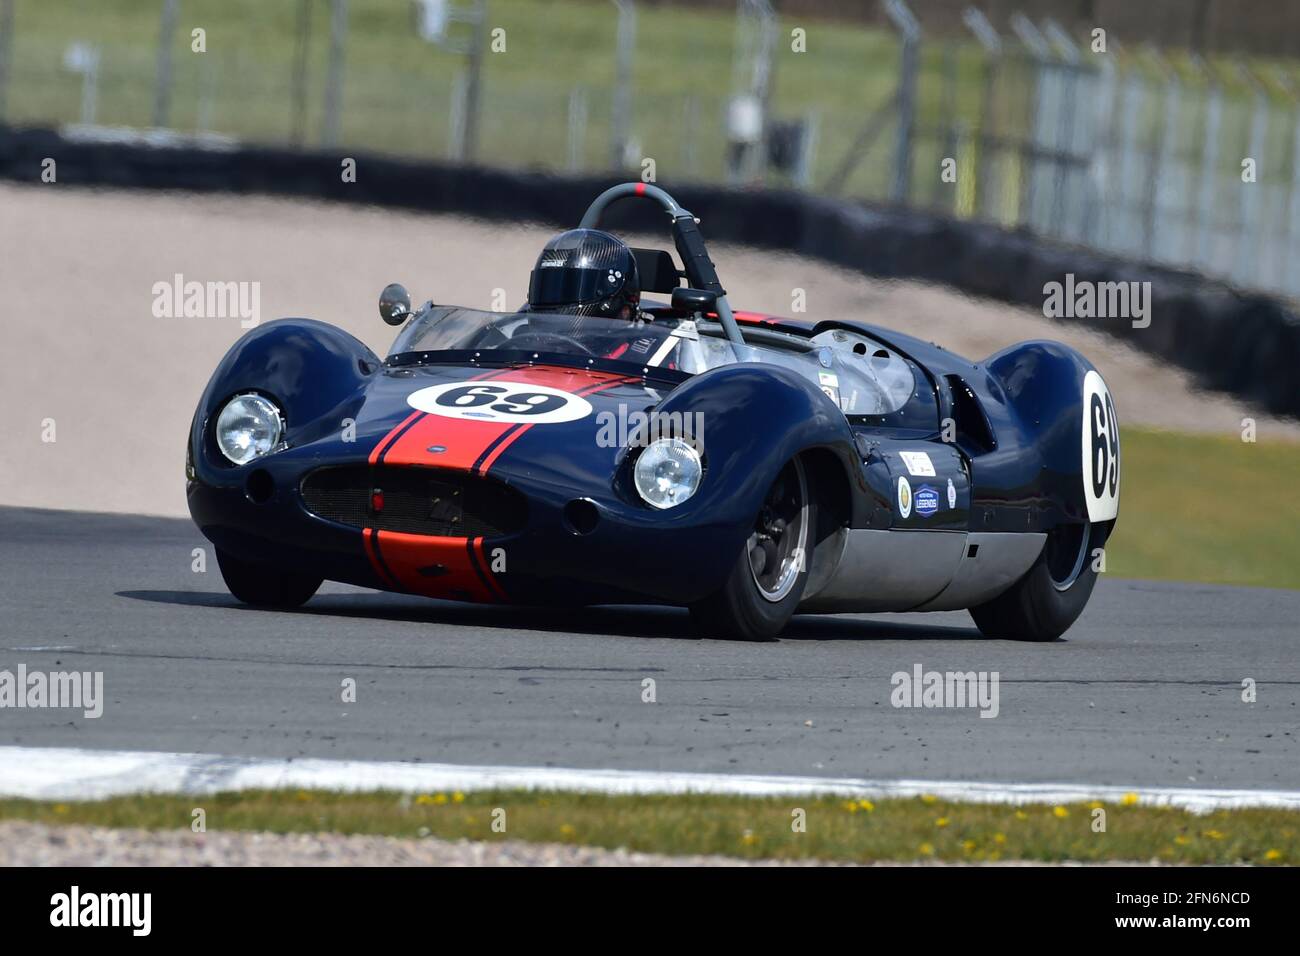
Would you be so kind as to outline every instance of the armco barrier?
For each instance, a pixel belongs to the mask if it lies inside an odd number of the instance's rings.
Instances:
[[[1073,273],[1077,280],[1151,282],[1151,325],[1140,330],[1120,318],[1082,320],[1193,373],[1200,386],[1234,393],[1274,413],[1300,417],[1300,319],[1292,305],[1268,296],[1240,292],[1197,275],[1105,257],[976,222],[953,220],[904,208],[863,206],[787,191],[749,191],[694,184],[666,184],[682,204],[702,218],[706,237],[800,253],[877,277],[915,279],[946,284],[971,294],[1041,309],[1045,284]],[[113,137],[97,132],[0,128],[0,178],[39,183],[44,158],[56,159],[59,184],[102,187],[244,192],[308,197],[563,226],[575,224],[591,198],[615,180],[608,177],[568,177],[357,155],[356,182],[342,182],[342,153],[303,152],[161,137],[163,145],[151,144],[134,135]],[[623,203],[611,209],[611,225],[658,232],[664,226],[651,204]]]

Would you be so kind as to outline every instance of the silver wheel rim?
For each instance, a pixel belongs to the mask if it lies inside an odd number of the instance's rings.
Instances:
[[[1088,556],[1092,535],[1091,536],[1092,524],[1083,524],[1080,539],[1071,569],[1063,579],[1058,579],[1051,569],[1050,562],[1048,569],[1049,576],[1055,589],[1061,592],[1067,591],[1075,583],[1082,572]]]
[[[793,507],[782,499],[787,498],[791,489],[787,487],[789,480],[784,468],[770,491],[746,545],[751,577],[760,595],[770,603],[779,603],[790,594],[804,568],[809,530],[809,501],[806,477],[802,464],[796,459],[792,462],[793,484],[797,498]]]

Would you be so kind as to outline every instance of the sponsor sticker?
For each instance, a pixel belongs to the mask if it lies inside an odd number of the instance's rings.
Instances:
[[[839,403],[839,385],[838,376],[832,372],[819,371],[819,384],[822,391],[834,402]]]
[[[947,497],[949,509],[955,509],[957,504],[957,494],[954,483],[950,477],[947,482]]]
[[[915,491],[915,509],[919,516],[928,518],[939,510],[939,499],[938,492],[931,485],[925,484]]]
[[[898,480],[897,495],[897,501],[899,512],[902,518],[906,519],[910,516],[912,507],[912,491],[907,478],[900,476]]]
[[[899,454],[910,475],[921,477],[936,477],[936,472],[928,453],[921,451],[900,451]]]

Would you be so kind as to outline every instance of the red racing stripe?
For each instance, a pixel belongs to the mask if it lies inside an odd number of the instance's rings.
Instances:
[[[496,579],[491,566],[491,558],[487,551],[484,537],[479,537],[468,541],[467,550],[472,566],[482,582],[498,600],[505,602],[509,600]]]
[[[482,602],[505,601],[509,599],[495,578],[484,538],[449,538],[367,529],[362,534],[368,559],[384,586],[399,591],[449,599]],[[483,475],[516,439],[533,425],[521,423],[497,423],[445,417],[414,411],[378,443],[369,458],[371,465],[424,466],[466,470]],[[638,381],[635,377],[600,371],[543,366],[491,371],[465,380],[487,380],[546,385],[581,396],[621,384]],[[434,454],[427,450],[432,445],[440,445],[446,450]]]
[[[375,546],[376,556],[390,572],[397,590],[438,598],[478,602],[493,602],[501,600],[476,569],[467,549],[467,539],[377,531]]]
[[[424,413],[416,410],[405,419],[395,428],[388,433],[373,449],[368,460],[370,465],[376,465],[381,461],[384,452],[408,427]]]
[[[367,556],[374,570],[386,587],[395,590],[401,589],[393,578],[380,553],[375,539],[378,533],[375,529],[367,528],[363,530],[363,541]]]

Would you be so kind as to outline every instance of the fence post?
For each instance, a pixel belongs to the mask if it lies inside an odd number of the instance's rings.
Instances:
[[[1139,117],[1148,92],[1146,79],[1139,74],[1139,70],[1130,64],[1125,74],[1121,99],[1122,124],[1121,128],[1120,187],[1123,214],[1125,222],[1121,229],[1121,248],[1125,253],[1138,254],[1143,250],[1139,238],[1141,224],[1140,212],[1134,210],[1138,199],[1134,185],[1140,181]]]
[[[811,189],[819,144],[821,116],[819,109],[812,109],[805,115],[800,153],[794,176],[795,185],[803,189]]]
[[[1053,145],[1055,172],[1055,185],[1052,208],[1051,231],[1059,237],[1076,238],[1079,231],[1074,226],[1080,217],[1073,216],[1073,201],[1083,193],[1075,170],[1080,159],[1075,143],[1077,129],[1079,76],[1083,69],[1079,52],[1068,32],[1055,20],[1047,18],[1044,31],[1058,57],[1055,80],[1058,99],[1057,128]]]
[[[291,78],[292,100],[291,141],[296,145],[302,146],[306,133],[307,87],[308,77],[310,40],[312,29],[312,10],[316,0],[298,0],[298,12],[293,73]]]
[[[1239,67],[1239,74],[1251,86],[1253,106],[1248,145],[1250,151],[1248,155],[1256,164],[1256,182],[1246,183],[1240,180],[1240,166],[1237,171],[1237,185],[1240,191],[1240,215],[1237,227],[1234,277],[1245,286],[1257,285],[1259,278],[1259,261],[1258,252],[1261,231],[1259,191],[1264,188],[1262,169],[1267,144],[1268,112],[1267,96],[1262,85],[1249,68],[1243,62]]]
[[[728,102],[727,131],[728,159],[726,173],[729,182],[759,183],[765,179],[768,163],[768,138],[771,128],[771,82],[776,34],[776,16],[769,0],[738,0],[736,7],[732,63],[731,96]]]
[[[942,145],[941,159],[951,158],[956,162],[958,153],[956,109],[957,59],[956,41],[950,38],[943,44],[941,62],[941,83]],[[932,206],[939,208],[947,198],[948,212],[952,213],[956,211],[958,183],[952,184],[953,188],[945,197],[942,177],[934,174],[931,195]]]
[[[1294,261],[1296,250],[1298,233],[1297,226],[1300,222],[1300,111],[1296,111],[1295,116],[1292,143],[1292,175],[1290,188],[1289,215],[1287,222],[1286,243],[1284,249],[1283,262]],[[1282,270],[1282,285],[1291,295],[1300,295],[1300,270],[1286,268]]]
[[[463,162],[466,154],[466,107],[468,83],[465,69],[461,68],[454,76],[450,89],[450,101],[448,113],[449,128],[448,159],[454,162]]]
[[[1256,272],[1257,281],[1262,288],[1287,294],[1294,294],[1291,265],[1297,203],[1296,190],[1298,184],[1296,162],[1300,155],[1296,150],[1300,145],[1300,123],[1292,127],[1290,160],[1292,165],[1290,178],[1284,178],[1285,160],[1280,155],[1276,178],[1278,199],[1265,203],[1266,215],[1275,216],[1273,228],[1269,229],[1269,245],[1257,261]],[[1289,115],[1294,115],[1297,104],[1297,91],[1295,79],[1288,69],[1279,64],[1259,75],[1270,93],[1278,92],[1283,100],[1283,107]],[[1285,121],[1279,115],[1279,126],[1285,127]],[[1256,249],[1259,250],[1260,239],[1256,239]]]
[[[464,98],[463,139],[462,159],[472,162],[476,159],[479,133],[483,56],[487,36],[486,32],[487,24],[486,0],[476,0],[473,15],[472,32],[468,58],[468,74]]]
[[[682,165],[685,176],[693,178],[697,172],[697,147],[698,101],[695,93],[686,93],[683,100],[681,126],[679,137],[682,149]]]
[[[13,45],[12,40],[14,29],[14,0],[0,0],[0,123],[5,122],[7,116],[6,99]]]
[[[1159,242],[1157,236],[1160,221],[1161,174],[1167,179],[1172,176],[1174,151],[1171,144],[1176,138],[1177,115],[1180,107],[1181,88],[1178,74],[1158,51],[1152,50],[1151,55],[1164,77],[1163,108],[1148,169],[1146,214],[1144,228],[1144,253],[1147,261],[1157,261],[1161,258],[1158,251]]]
[[[1290,101],[1290,110],[1294,118],[1293,123],[1291,149],[1291,177],[1287,186],[1286,216],[1279,234],[1280,254],[1274,258],[1278,265],[1274,287],[1292,295],[1300,294],[1300,273],[1288,266],[1294,259],[1297,234],[1297,225],[1300,221],[1300,113],[1296,110],[1300,103],[1294,78],[1285,70],[1279,67],[1274,71],[1279,84]]]
[[[96,118],[100,49],[97,45],[81,42],[74,42],[64,51],[63,64],[66,69],[81,76],[82,80],[81,93],[81,111],[80,122],[84,125],[94,125]]]
[[[177,10],[179,0],[162,0],[157,56],[157,63],[152,120],[152,125],[156,128],[165,128],[168,124],[172,84],[172,49]]]
[[[611,103],[611,132],[609,162],[611,169],[622,169],[626,161],[626,150],[631,136],[630,127],[632,104],[632,67],[636,38],[636,13],[634,0],[612,0],[618,11],[615,86]]]
[[[894,202],[905,203],[910,192],[910,171],[915,114],[916,85],[919,62],[919,46],[921,32],[919,24],[903,0],[884,0],[885,13],[900,32],[902,40],[898,94],[898,127],[891,198]]]
[[[339,140],[342,94],[343,66],[348,17],[347,0],[332,0],[331,30],[328,68],[324,101],[324,124],[322,134],[322,144],[327,147],[336,146]]]
[[[1211,74],[1206,100],[1206,111],[1204,141],[1201,164],[1200,198],[1198,205],[1198,236],[1196,262],[1203,267],[1211,265],[1213,258],[1212,242],[1216,224],[1215,193],[1215,180],[1217,172],[1219,137],[1222,109],[1222,87],[1217,75]]]
[[[213,107],[216,98],[217,78],[217,69],[214,58],[204,56],[200,69],[200,87],[196,120],[196,130],[200,132],[211,132]]]
[[[1001,37],[981,11],[973,7],[967,7],[963,15],[963,21],[984,49],[985,57],[981,73],[981,101],[977,130],[973,138],[978,154],[976,169],[976,187],[973,205],[976,215],[986,214],[990,207],[984,196],[992,192],[990,155],[993,149],[993,107],[996,85],[996,79],[1002,51]]]
[[[1054,108],[1044,120],[1056,117],[1056,131],[1044,123],[1043,146],[1049,149],[1053,171],[1052,208],[1045,223],[1049,234],[1064,238],[1070,236],[1069,219],[1065,201],[1073,195],[1074,133],[1074,122],[1079,73],[1079,52],[1061,24],[1049,18],[1043,24],[1043,32],[1048,41],[1048,51],[1056,53],[1048,69],[1052,70],[1052,84]]]
[[[1095,186],[1095,192],[1085,207],[1082,228],[1083,241],[1095,248],[1107,248],[1110,226],[1112,168],[1116,151],[1116,126],[1119,113],[1118,105],[1119,87],[1114,57],[1118,55],[1118,43],[1112,39],[1109,52],[1102,58],[1096,75],[1092,121],[1094,132],[1090,172],[1090,178]]]
[[[1010,18],[1010,26],[1026,49],[1033,74],[1033,79],[1027,135],[1029,139],[1021,142],[1021,193],[1017,221],[1035,227],[1036,202],[1039,192],[1040,162],[1037,149],[1040,134],[1052,112],[1054,91],[1045,80],[1050,57],[1050,47],[1035,25],[1020,12]]]
[[[588,114],[586,90],[576,86],[571,89],[568,99],[568,148],[567,167],[570,172],[580,172],[584,165],[586,131]]]

